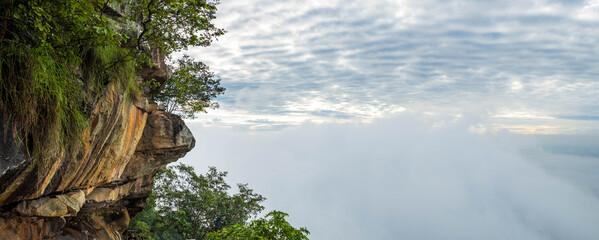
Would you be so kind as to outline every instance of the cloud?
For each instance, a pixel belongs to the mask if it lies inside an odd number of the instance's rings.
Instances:
[[[546,150],[569,144],[586,143],[582,149],[597,149],[587,140],[596,138],[525,137],[506,133],[482,134],[473,133],[470,128],[479,121],[470,117],[450,118],[439,115],[404,114],[395,117],[376,120],[370,123],[333,123],[316,125],[307,123],[275,132],[248,132],[244,130],[213,127],[208,128],[196,123],[188,123],[197,140],[196,148],[182,161],[193,165],[201,172],[211,165],[230,172],[229,182],[247,182],[254,189],[268,198],[267,208],[289,212],[294,226],[306,226],[312,232],[311,239],[595,239],[599,237],[599,189],[596,174],[599,164],[595,159],[563,150],[558,154]]]
[[[599,121],[599,116],[590,116],[586,115],[574,116],[561,115],[556,117],[566,119],[578,120],[593,121]]]
[[[301,109],[307,114],[320,112],[324,110],[338,112],[330,115],[329,121],[346,121],[348,116],[357,120],[392,116],[395,111],[388,111],[382,116],[366,111],[358,114],[353,106],[367,106],[360,109],[379,108],[381,103],[410,111],[460,114],[469,111],[489,112],[493,116],[498,111],[521,111],[525,109],[550,115],[599,115],[599,109],[595,104],[599,99],[598,67],[599,55],[597,32],[599,21],[592,13],[597,10],[596,1],[564,1],[550,0],[528,1],[469,1],[465,0],[387,1],[382,0],[365,2],[347,1],[289,1],[270,0],[252,1],[228,0],[219,5],[218,25],[229,31],[210,47],[189,49],[190,54],[207,63],[221,76],[228,93],[220,99],[227,111],[243,110],[266,115],[283,115],[291,119],[295,112],[282,109]],[[562,132],[575,128],[576,122],[548,122],[552,128]],[[321,105],[312,105],[306,98],[319,99]],[[483,124],[507,126],[508,122]],[[525,123],[512,124],[513,128]],[[326,110],[322,105],[331,105]]]

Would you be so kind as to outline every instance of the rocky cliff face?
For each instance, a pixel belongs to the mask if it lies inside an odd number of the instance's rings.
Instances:
[[[145,198],[150,194],[153,175],[167,164],[183,156],[194,147],[195,141],[189,130],[178,116],[163,112],[146,102],[136,103],[124,97],[122,91],[110,84],[96,106],[89,121],[89,126],[84,135],[84,140],[73,151],[56,153],[57,157],[33,161],[19,145],[8,136],[0,136],[0,239],[121,239],[122,232],[126,230],[131,216],[142,210]]]
[[[20,142],[5,131],[0,131],[0,239],[122,239],[121,235],[127,228],[130,218],[143,209],[145,199],[149,196],[154,175],[167,164],[181,158],[194,147],[195,141],[191,133],[180,117],[162,111],[145,99],[138,101],[126,97],[124,91],[114,84],[109,84],[96,104],[89,119],[89,125],[83,134],[83,141],[79,142],[67,152],[55,151],[46,158],[34,160]],[[154,62],[153,67],[148,67],[139,71],[139,79],[166,79],[168,70],[164,62],[164,58],[156,51],[149,51],[149,56]],[[107,12],[115,21],[116,29],[129,35],[139,34],[139,27],[134,23],[120,20],[126,13],[126,5],[110,6]],[[9,124],[0,122],[3,129]]]

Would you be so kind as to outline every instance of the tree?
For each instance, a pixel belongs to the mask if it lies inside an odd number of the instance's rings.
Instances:
[[[260,195],[255,193],[245,184],[238,184],[238,194],[229,194],[230,186],[225,182],[226,172],[219,172],[213,167],[204,175],[197,175],[191,166],[181,164],[167,168],[155,176],[153,192],[147,201],[148,204],[143,212],[137,215],[131,222],[131,228],[141,229],[145,238],[168,239],[178,239],[187,238],[204,239],[209,232],[216,231],[222,228],[243,223],[264,209],[260,204],[266,199]]]
[[[142,31],[137,40],[138,46],[141,47],[144,43],[148,43],[159,49],[163,54],[168,55],[175,51],[179,51],[185,49],[189,46],[209,46],[213,40],[225,33],[223,29],[216,28],[212,22],[216,17],[217,5],[220,0],[141,0],[132,2],[134,11],[138,14],[133,16],[133,20],[141,23]]]
[[[131,20],[139,22],[142,28],[141,32],[137,38],[137,47],[141,52],[148,51],[148,47],[156,50],[161,54],[168,57],[172,52],[186,49],[190,46],[209,46],[213,40],[225,33],[223,29],[216,28],[212,22],[216,17],[218,0],[141,0],[133,3],[134,12],[139,13],[132,16]],[[219,105],[210,101],[224,92],[226,88],[220,87],[220,78],[215,77],[209,70],[208,66],[186,55],[182,58],[177,60],[175,66],[169,66],[175,69],[172,77],[165,80],[150,79],[145,84],[149,89],[150,97],[159,104],[165,106],[169,112],[173,112],[184,116],[193,118],[195,113],[205,111],[206,106],[215,108]]]
[[[172,75],[160,90],[153,97],[158,103],[165,106],[168,112],[178,112],[184,114],[188,117],[193,117],[194,113],[204,111],[206,107],[218,107],[217,103],[211,103],[211,100],[225,91],[225,88],[220,86],[220,78],[214,76],[207,65],[196,61],[188,55],[184,55],[178,62],[177,66],[175,67]]]
[[[228,227],[216,232],[212,232],[207,235],[207,240],[308,240],[309,231],[305,228],[296,229],[284,219],[289,215],[279,211],[272,211],[263,218],[251,221],[249,224],[239,224]]]

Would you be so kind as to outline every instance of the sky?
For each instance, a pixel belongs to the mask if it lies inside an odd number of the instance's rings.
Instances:
[[[230,183],[246,183],[267,198],[266,208],[287,211],[294,226],[306,226],[312,233],[309,239],[599,239],[599,150],[599,25],[599,0],[530,0],[477,1],[395,0],[352,1],[222,0],[215,24],[228,32],[208,47],[191,48],[186,53],[207,64],[222,80],[226,93],[216,99],[220,108],[186,121],[197,141],[196,147],[181,162],[194,166],[200,173],[212,166],[229,173]]]

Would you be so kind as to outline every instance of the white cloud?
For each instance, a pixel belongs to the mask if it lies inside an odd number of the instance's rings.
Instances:
[[[585,6],[577,12],[577,17],[584,20],[595,21],[599,20],[599,1],[595,0],[587,0]]]
[[[209,164],[230,172],[231,182],[245,182],[268,198],[267,207],[289,212],[294,226],[308,226],[314,239],[599,239],[599,194],[597,158],[566,155],[562,152],[543,152],[539,144],[527,136],[514,136],[505,132],[544,134],[598,133],[599,107],[599,67],[599,22],[595,1],[568,0],[448,1],[434,0],[322,1],[228,0],[222,2],[217,23],[230,31],[211,47],[190,50],[191,54],[209,64],[222,78],[228,92],[221,99],[221,109],[212,111],[189,124],[198,141],[196,149],[183,160],[201,170]],[[557,134],[563,144],[573,140]],[[583,138],[588,144],[597,140]]]
[[[396,112],[390,111],[377,112],[383,104],[391,109],[404,108],[408,111],[453,114],[476,112],[498,115],[499,108],[515,112],[525,109],[550,115],[580,115],[599,116],[599,84],[596,80],[599,74],[596,64],[599,60],[599,19],[594,19],[597,1],[520,0],[500,1],[435,0],[403,1],[276,1],[272,0],[250,1],[228,0],[219,5],[218,25],[227,29],[228,33],[208,48],[191,49],[189,53],[206,62],[223,78],[223,85],[228,88],[226,95],[220,99],[229,112],[245,111],[249,114],[276,115],[297,115],[297,110],[309,115],[323,110],[334,111],[340,122],[346,122],[348,116],[357,121],[368,121],[374,117],[388,117]],[[580,132],[597,130],[592,124],[554,120],[538,124],[559,129],[572,128]],[[521,117],[496,123],[481,122],[497,126],[536,125],[528,121],[517,122]],[[320,119],[321,115],[306,119]],[[377,113],[367,113],[371,109]]]
[[[294,226],[306,226],[312,233],[310,239],[580,239],[597,239],[599,235],[599,188],[596,171],[599,167],[597,159],[593,159],[542,152],[540,146],[532,138],[501,133],[482,135],[470,133],[468,129],[478,121],[467,117],[451,119],[430,115],[405,115],[369,123],[327,124],[319,125],[305,124],[275,132],[249,133],[232,129],[208,128],[192,123],[188,124],[197,138],[196,148],[182,161],[194,165],[198,171],[204,171],[209,164],[230,172],[230,183],[243,182],[268,198],[267,208],[289,212]],[[557,143],[573,144],[577,141],[566,140],[550,142],[557,151],[562,151]],[[588,138],[583,142],[591,149],[597,149]],[[526,159],[519,153],[526,149]]]

